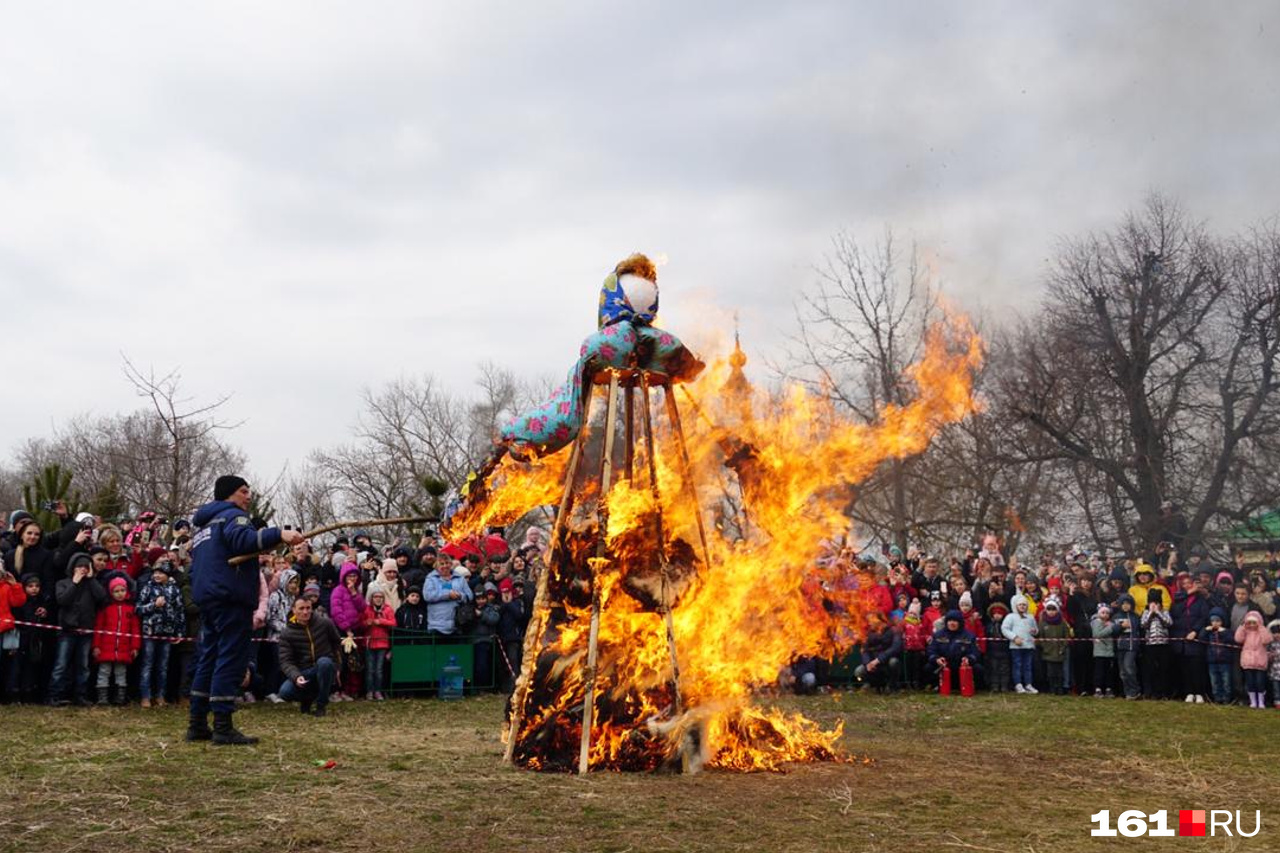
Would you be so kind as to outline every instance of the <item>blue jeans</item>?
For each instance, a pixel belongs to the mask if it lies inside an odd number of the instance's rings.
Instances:
[[[142,665],[139,684],[141,699],[164,698],[167,684],[167,675],[171,644],[166,638],[145,637],[143,644]]]
[[[299,687],[293,679],[285,678],[278,692],[279,697],[285,701],[315,702],[317,708],[323,708],[327,706],[336,673],[336,665],[330,657],[321,657],[316,661],[316,665],[300,672],[308,683],[303,687]]]
[[[92,642],[92,634],[79,634],[65,629],[59,633],[54,665],[50,684],[49,695],[51,700],[64,700],[72,698],[83,700],[87,696]],[[72,678],[74,674],[74,692],[72,692]]]
[[[1012,666],[1012,680],[1015,685],[1020,684],[1027,686],[1031,685],[1033,680],[1032,667],[1034,651],[1028,648],[1012,647],[1010,651]]]
[[[1228,704],[1232,701],[1231,662],[1226,662],[1208,663],[1208,672],[1211,688],[1211,694],[1214,701],[1220,704]]]
[[[387,649],[366,649],[366,663],[365,686],[366,693],[379,692],[383,690],[385,679],[384,679]]]

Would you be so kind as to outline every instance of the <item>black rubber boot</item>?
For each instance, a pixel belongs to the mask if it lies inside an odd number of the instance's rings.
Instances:
[[[258,738],[245,735],[236,729],[232,723],[232,712],[215,712],[214,717],[212,743],[216,745],[252,745],[258,743]]]
[[[116,686],[112,688],[111,703],[116,706],[124,706],[127,702],[127,688],[124,686]]]
[[[208,724],[207,717],[207,712],[198,712],[193,707],[189,714],[189,726],[184,739],[189,742],[202,741],[212,740],[213,733]]]

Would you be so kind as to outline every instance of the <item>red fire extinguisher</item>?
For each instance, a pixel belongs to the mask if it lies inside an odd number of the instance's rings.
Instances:
[[[943,696],[950,696],[952,691],[951,678],[949,668],[945,663],[939,669],[939,694]]]
[[[974,695],[974,689],[973,668],[968,660],[964,659],[961,663],[960,674],[960,692],[962,697],[970,697]]]

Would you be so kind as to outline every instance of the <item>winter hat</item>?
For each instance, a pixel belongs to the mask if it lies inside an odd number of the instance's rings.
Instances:
[[[8,520],[8,525],[10,529],[14,529],[19,521],[26,519],[33,519],[33,516],[29,513],[23,510],[15,510],[10,513]]]
[[[930,593],[930,600],[931,602],[935,600],[941,601],[942,596],[940,590],[935,590]]]
[[[1111,613],[1111,608],[1106,604],[1100,604],[1097,610],[1097,614],[1101,616],[1105,615],[1109,617]]]
[[[1022,594],[1013,595],[1011,602],[1014,609],[1016,610],[1020,604],[1029,607],[1029,600]]]
[[[114,592],[115,589],[120,588],[127,588],[128,586],[127,582],[123,577],[117,576],[111,579],[108,584],[108,592]]]
[[[993,618],[1000,614],[1008,614],[1009,610],[1008,606],[1002,601],[995,601],[988,605],[987,612],[988,616]]]
[[[1053,577],[1047,581],[1047,588],[1050,590],[1060,590],[1062,586],[1061,578]]]
[[[1110,572],[1110,577],[1114,580],[1119,581],[1123,583],[1128,581],[1128,577],[1123,567],[1117,564]]]
[[[1268,629],[1274,633],[1276,632],[1280,632],[1280,619],[1275,619],[1267,624]]]
[[[238,476],[232,475],[225,475],[217,478],[214,490],[214,498],[218,501],[225,501],[237,491],[241,488],[248,485],[247,481]]]
[[[908,616],[918,618],[921,613],[920,601],[918,600],[912,600],[908,607],[907,612]]]
[[[378,587],[374,587],[368,591],[368,597],[369,601],[371,604],[373,599],[376,595],[382,597],[385,603],[386,599],[386,595],[385,591]]]
[[[172,525],[172,529],[175,531],[187,529],[190,527],[190,522],[185,519],[176,519]]]
[[[945,615],[944,621],[955,621],[960,623],[961,627],[963,627],[964,621],[964,617],[960,610],[953,609],[948,611]]]
[[[1229,571],[1220,571],[1215,578],[1215,583],[1221,585],[1225,583],[1229,585],[1234,585],[1234,577]]]
[[[504,592],[513,589],[514,583],[511,578],[503,578],[497,587],[497,591]],[[489,585],[491,584],[486,584],[486,589]]]
[[[498,592],[498,587],[491,582],[486,582],[483,586],[483,590],[485,593],[492,592]],[[509,579],[504,579],[503,583],[510,587]]]
[[[99,545],[94,545],[89,549],[88,554],[91,557],[99,553],[108,554],[110,552],[105,548]]]
[[[409,588],[408,594],[412,594],[417,593],[420,597],[422,594],[422,588],[420,585],[416,585]]]
[[[305,597],[310,594],[315,594],[318,598],[322,592],[319,584],[313,582],[305,585],[302,595]]]
[[[1056,596],[1048,596],[1044,602],[1044,607],[1046,610],[1051,609],[1061,610],[1061,606],[1059,600]]]
[[[971,609],[973,605],[970,591],[966,591],[960,595],[958,604],[961,609]]]
[[[358,551],[356,557],[356,563],[359,565],[363,565],[370,557],[370,553],[366,551]]]
[[[1211,607],[1208,617],[1210,621],[1216,618],[1221,622],[1226,623],[1226,616],[1224,610],[1219,607]]]

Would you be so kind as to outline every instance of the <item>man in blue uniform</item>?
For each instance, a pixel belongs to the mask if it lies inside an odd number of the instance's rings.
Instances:
[[[191,584],[193,600],[200,610],[201,629],[197,644],[195,673],[192,682],[189,727],[185,736],[188,741],[211,740],[215,744],[254,744],[258,739],[244,735],[233,727],[232,716],[250,655],[254,611],[258,605],[260,571],[256,559],[233,567],[227,560],[268,550],[283,542],[292,545],[303,540],[298,531],[273,528],[255,529],[246,510],[252,495],[246,480],[229,474],[216,479],[213,502],[200,507],[191,521],[198,529],[192,540]],[[207,714],[213,710],[214,729],[209,728]]]

